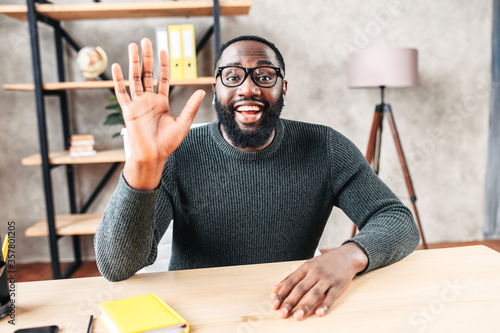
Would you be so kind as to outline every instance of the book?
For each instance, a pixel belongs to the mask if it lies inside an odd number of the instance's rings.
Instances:
[[[87,140],[94,141],[94,136],[91,134],[75,134],[71,136],[71,140],[79,141],[83,140]]]
[[[92,145],[92,147],[95,143],[94,136],[90,134],[82,134],[78,135],[72,135],[70,141],[70,145],[73,146]]]
[[[160,299],[155,293],[99,303],[98,305],[102,312],[99,318],[109,332],[114,333],[158,332],[173,333],[189,332],[190,327],[187,321],[183,318],[172,308]]]
[[[90,150],[88,151],[70,151],[69,156],[72,157],[84,157],[93,156],[97,154],[97,151],[95,150]]]

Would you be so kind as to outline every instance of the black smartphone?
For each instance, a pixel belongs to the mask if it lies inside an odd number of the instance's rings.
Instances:
[[[55,333],[59,330],[58,326],[54,325],[50,326],[38,327],[19,329],[14,332],[15,333]]]

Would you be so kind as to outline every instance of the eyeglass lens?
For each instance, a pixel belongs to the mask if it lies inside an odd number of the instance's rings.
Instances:
[[[253,73],[251,73],[253,82],[259,86],[264,87],[272,87],[276,82],[277,78],[277,74],[275,69],[271,67],[259,67],[251,69]],[[246,76],[245,69],[237,67],[227,67],[222,70],[221,74],[221,78],[224,85],[231,87],[239,86],[245,80]]]

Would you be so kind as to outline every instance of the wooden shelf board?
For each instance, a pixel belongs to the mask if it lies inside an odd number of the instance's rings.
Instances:
[[[113,88],[114,86],[112,80],[107,80],[105,81],[91,81],[51,83],[46,83],[42,86],[44,90],[49,91],[67,90],[90,89],[100,89]],[[216,80],[211,76],[209,77],[200,77],[196,79],[184,80],[175,80],[170,82],[170,86],[187,86],[210,85]],[[34,91],[35,87],[33,83],[21,83],[19,84],[4,84],[2,89],[17,91]],[[127,87],[129,84],[128,80],[124,82]],[[155,79],[155,87],[157,81]]]
[[[167,2],[148,2],[126,3],[102,3],[68,4],[38,4],[36,8],[38,12],[56,20],[110,19],[135,18],[158,17],[191,16],[208,16],[212,15],[213,1],[169,1]],[[220,1],[220,15],[224,16],[247,15],[252,4],[252,0],[242,0],[236,1]],[[0,5],[0,13],[19,20],[27,20],[27,5]]]
[[[107,150],[98,151],[96,155],[91,156],[73,157],[69,156],[69,151],[58,151],[49,153],[49,160],[50,164],[54,165],[69,164],[89,164],[102,163],[125,162],[125,156],[124,149],[113,149]],[[41,165],[41,154],[35,154],[22,159],[22,164],[27,166],[34,165]]]
[[[55,224],[58,235],[93,235],[95,232],[102,218],[102,214],[73,214],[71,215],[59,215],[55,217]],[[49,236],[47,219],[43,219],[26,229],[25,234],[28,237]]]
[[[0,14],[3,14],[10,17],[20,20],[26,20],[27,14],[27,6],[25,5],[0,5]]]

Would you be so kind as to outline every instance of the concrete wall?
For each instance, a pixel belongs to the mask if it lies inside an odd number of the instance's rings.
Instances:
[[[249,16],[222,18],[222,41],[243,34],[257,34],[275,42],[283,54],[287,65],[288,95],[283,117],[332,126],[353,140],[361,150],[365,152],[375,104],[380,100],[379,91],[365,89],[351,90],[346,87],[346,53],[356,49],[383,45],[413,47],[419,49],[420,85],[412,88],[387,89],[386,100],[392,105],[418,198],[417,204],[428,242],[472,240],[482,238],[490,79],[491,1],[477,0],[410,1],[360,0],[273,1],[255,0]],[[33,92],[8,92],[1,90],[0,95],[0,149],[3,154],[0,163],[0,233],[5,234],[8,221],[15,221],[18,262],[49,260],[47,237],[27,238],[23,235],[26,227],[46,216],[40,167],[19,165],[22,157],[38,152],[39,148]],[[119,20],[68,22],[63,24],[79,43],[86,46],[99,45],[105,49],[111,62],[127,63],[127,44],[147,36],[153,38],[155,26],[187,22],[196,24],[196,32],[198,39],[210,25],[210,18],[187,19],[169,19]],[[32,82],[29,42],[26,23],[0,16],[0,60],[0,83]],[[93,133],[99,149],[121,146],[121,139],[111,139],[111,134],[120,129],[103,127],[110,92],[106,90],[69,92],[72,123],[75,133]],[[405,202],[410,203],[392,140],[387,129],[384,133],[382,149],[381,176]],[[340,211],[334,211],[321,243],[322,248],[337,246],[351,234],[351,224]],[[106,169],[107,165],[76,166],[79,204],[83,202]],[[40,26],[43,70],[46,82],[56,80],[53,39],[51,29]],[[47,120],[51,150],[62,149],[61,121],[55,98],[47,98]],[[63,168],[53,170],[54,197],[57,213],[64,214],[68,209]],[[211,75],[213,50],[212,45],[199,54],[199,75]],[[194,88],[177,88],[173,94],[172,109],[176,115]],[[199,123],[216,119],[211,106],[210,87],[206,87],[209,92],[196,119]],[[101,213],[116,183],[117,176],[89,211]],[[75,53],[68,51],[69,60],[67,67],[69,80],[83,80],[73,61]],[[82,237],[85,257],[93,257],[92,237]],[[68,240],[61,240],[61,257],[71,259],[71,252]],[[23,0],[8,0],[13,4],[24,4]]]

